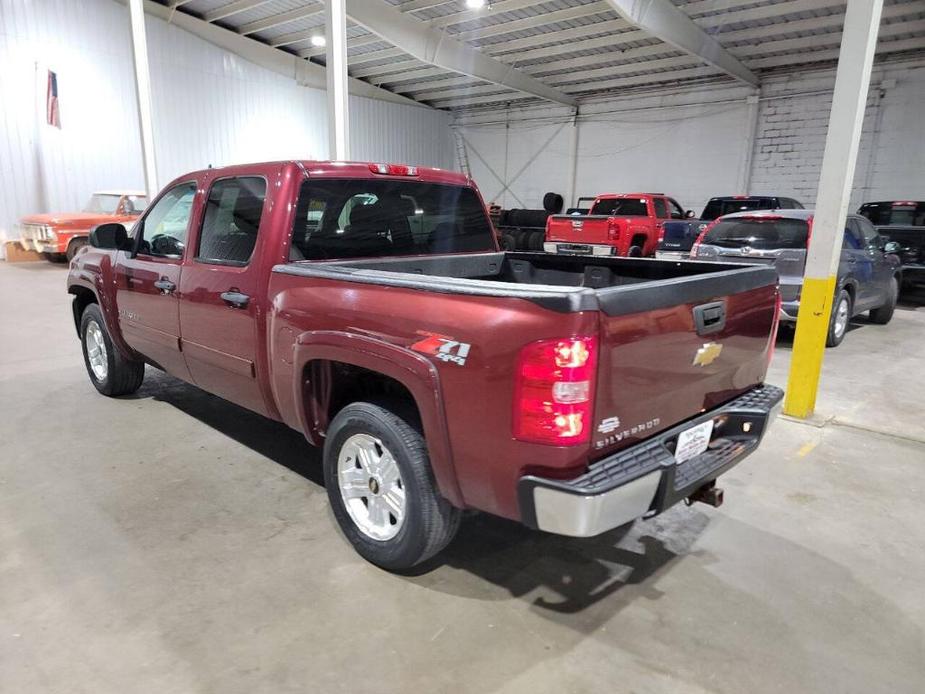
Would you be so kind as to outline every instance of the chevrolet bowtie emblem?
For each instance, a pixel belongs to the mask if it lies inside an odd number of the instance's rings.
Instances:
[[[692,363],[695,366],[707,366],[716,360],[721,354],[723,346],[720,343],[710,342],[705,344],[698,349]]]

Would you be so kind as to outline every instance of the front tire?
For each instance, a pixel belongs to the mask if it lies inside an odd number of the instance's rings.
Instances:
[[[93,385],[101,394],[112,397],[133,393],[138,390],[143,381],[145,366],[143,362],[126,359],[113,343],[109,335],[100,309],[97,304],[89,304],[81,316],[80,333],[83,355],[88,374]]]
[[[836,347],[841,344],[847,331],[851,316],[852,305],[851,298],[847,291],[843,289],[838,292],[832,310],[829,328],[826,341],[826,347]]]
[[[416,419],[401,402],[392,401],[383,403],[357,402],[344,407],[332,421],[327,433],[323,459],[325,484],[334,515],[342,531],[358,553],[373,564],[392,571],[408,570],[435,555],[452,540],[458,529],[462,513],[443,498],[437,488],[430,465],[425,442]]]
[[[883,325],[889,323],[893,316],[898,301],[899,291],[899,282],[894,276],[890,281],[890,286],[888,290],[888,298],[886,303],[882,306],[869,311],[869,318],[872,323]]]

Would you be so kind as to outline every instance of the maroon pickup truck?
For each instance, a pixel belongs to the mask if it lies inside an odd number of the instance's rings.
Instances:
[[[71,263],[67,286],[90,380],[103,395],[120,396],[139,389],[147,364],[302,432],[311,444],[323,447],[324,474],[333,512],[346,536],[364,558],[391,570],[406,569],[436,554],[454,537],[464,509],[484,510],[553,533],[587,537],[662,511],[684,498],[719,503],[715,479],[757,447],[780,403],[782,390],[762,383],[774,344],[780,301],[773,267],[499,252],[481,197],[471,180],[447,171],[395,165],[305,161],[237,166],[189,173],[168,185],[129,233],[118,223],[94,228],[90,246]]]

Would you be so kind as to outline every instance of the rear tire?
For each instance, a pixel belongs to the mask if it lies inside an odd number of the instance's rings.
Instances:
[[[514,251],[516,248],[516,242],[514,238],[511,234],[503,234],[501,238],[501,249],[505,251]]]
[[[69,244],[66,253],[66,257],[67,261],[71,261],[81,249],[88,245],[89,242],[87,238],[81,237],[72,240]]]
[[[897,304],[899,293],[899,282],[895,277],[890,280],[889,296],[886,303],[882,306],[869,311],[869,318],[872,323],[883,325],[889,323],[893,316]]]
[[[382,403],[358,402],[344,407],[332,421],[326,436],[323,460],[325,483],[332,510],[342,531],[358,553],[369,562],[391,571],[407,571],[438,553],[453,539],[459,527],[462,511],[454,507],[440,495],[431,468],[425,441],[414,413],[402,401],[386,401]]]
[[[101,394],[112,397],[130,394],[138,390],[143,381],[145,366],[143,362],[126,359],[113,343],[109,335],[100,309],[97,304],[89,304],[82,314],[80,326],[80,335],[85,364],[90,379],[94,386]]]
[[[842,289],[838,293],[832,308],[826,342],[826,347],[836,347],[842,342],[847,331],[851,316],[852,304],[850,296],[846,290]]]
[[[628,249],[626,257],[643,257],[643,248],[638,245],[633,245]]]

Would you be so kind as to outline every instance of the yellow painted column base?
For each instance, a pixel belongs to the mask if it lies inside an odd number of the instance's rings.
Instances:
[[[805,278],[802,289],[787,390],[784,405],[784,413],[799,418],[808,418],[813,414],[825,348],[836,284],[836,275],[825,278]]]

